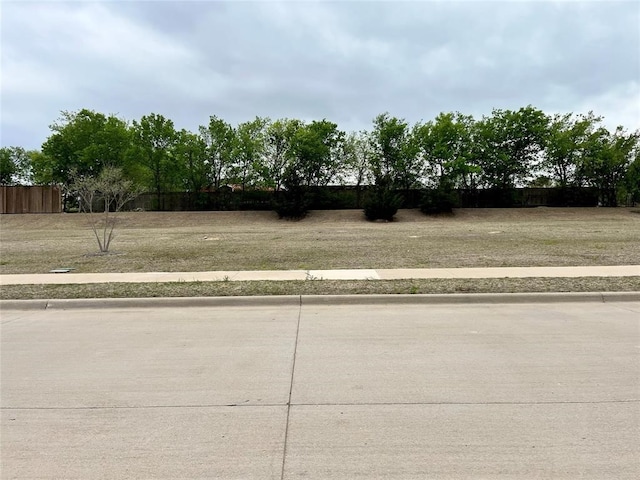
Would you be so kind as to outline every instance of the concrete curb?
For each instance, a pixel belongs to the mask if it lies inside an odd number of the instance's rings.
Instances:
[[[602,294],[604,302],[631,302],[640,301],[640,292],[603,292]]]
[[[427,294],[405,295],[349,295],[301,296],[301,305],[356,305],[369,304],[373,305],[406,304],[490,304],[507,303],[511,304],[524,303],[542,303],[593,302],[601,303],[606,302],[619,302],[640,301],[640,292],[568,292],[550,293],[491,293],[469,294]]]
[[[47,308],[48,300],[0,300],[0,311],[5,310],[44,310]]]
[[[599,303],[622,302],[640,302],[640,292],[568,292],[566,293],[458,294],[375,295],[306,295],[302,296],[292,295],[270,296],[186,297],[89,299],[23,300],[0,300],[0,310],[45,310],[92,309],[159,308],[163,307],[180,308],[198,307],[203,308],[228,307],[309,306],[363,305],[388,305],[392,304],[407,305],[464,304],[505,304],[590,302]]]
[[[284,296],[222,297],[177,297],[133,298],[113,298],[79,299],[29,300],[0,300],[0,310],[44,310],[95,309],[99,308],[110,309],[137,308],[179,308],[202,307],[251,306],[300,306],[300,297],[293,295],[282,295]]]
[[[69,299],[49,300],[46,309],[54,309],[58,310],[75,309],[109,308],[113,309],[126,308],[178,308],[201,307],[254,306],[300,306],[300,297],[295,295],[284,295],[282,296],[258,296],[236,297],[231,296],[223,297],[190,297],[136,298],[96,299]]]

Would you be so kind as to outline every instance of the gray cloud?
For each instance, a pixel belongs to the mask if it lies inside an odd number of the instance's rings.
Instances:
[[[636,2],[289,2],[8,2],[2,4],[2,144],[38,148],[49,134],[48,125],[58,117],[59,111],[89,108],[133,120],[154,111],[173,119],[178,127],[194,130],[215,114],[235,124],[259,116],[311,119],[328,118],[347,130],[369,128],[374,115],[386,111],[412,122],[434,118],[439,112],[455,110],[479,116],[490,113],[492,108],[518,108],[529,103],[548,112],[594,112],[605,116],[609,125],[623,124],[630,129],[640,128],[640,5]]]

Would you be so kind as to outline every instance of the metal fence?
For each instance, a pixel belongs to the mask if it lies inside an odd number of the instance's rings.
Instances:
[[[268,210],[273,208],[274,201],[282,198],[283,192],[276,193],[268,191],[250,190],[233,192],[222,189],[214,192],[204,192],[188,193],[184,192],[152,193],[144,193],[126,206],[127,210],[168,211],[221,210]],[[557,206],[590,207],[598,205],[598,189],[581,187],[579,188],[517,188],[502,190],[481,189],[477,190],[456,189],[452,193],[455,206],[464,208]],[[371,191],[371,187],[329,186],[327,187],[307,187],[306,192],[309,209],[356,209],[362,207]],[[402,197],[402,208],[415,208],[420,207],[425,190],[404,190],[396,192]]]
[[[61,189],[57,186],[0,186],[0,214],[49,213],[61,213],[63,208]]]

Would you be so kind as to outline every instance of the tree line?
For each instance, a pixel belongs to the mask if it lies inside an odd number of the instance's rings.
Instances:
[[[440,113],[436,118],[411,125],[406,120],[384,113],[374,117],[370,130],[346,132],[329,120],[312,120],[256,118],[235,126],[214,115],[195,132],[176,128],[171,120],[155,112],[132,121],[86,109],[73,112],[64,111],[50,127],[51,133],[38,151],[28,151],[18,146],[0,148],[0,184],[58,184],[68,189],[77,178],[97,177],[105,167],[120,169],[124,178],[151,193],[214,191],[229,185],[240,190],[268,190],[285,194],[285,202],[304,208],[304,188],[332,185],[369,186],[378,204],[398,203],[394,195],[413,189],[424,189],[437,193],[432,202],[442,201],[452,189],[508,191],[520,185],[563,188],[596,187],[602,206],[616,206],[621,199],[640,201],[640,131],[628,132],[621,126],[612,131],[603,126],[603,119],[593,114],[547,114],[531,105],[518,110],[498,109],[478,119],[461,113]]]

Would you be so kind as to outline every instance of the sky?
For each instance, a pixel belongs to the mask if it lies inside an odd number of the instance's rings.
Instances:
[[[305,1],[59,1],[3,0],[1,4],[1,66],[0,145],[38,149],[51,133],[49,126],[60,117],[60,112],[85,108],[133,121],[153,112],[172,119],[177,129],[196,131],[214,114],[234,125],[260,117],[334,121],[343,131],[370,130],[373,118],[384,111],[412,123],[431,120],[441,112],[457,111],[480,118],[495,109],[517,109],[531,104],[547,113],[593,113],[603,116],[606,127],[624,126],[628,130],[640,129],[640,2],[634,1]]]

